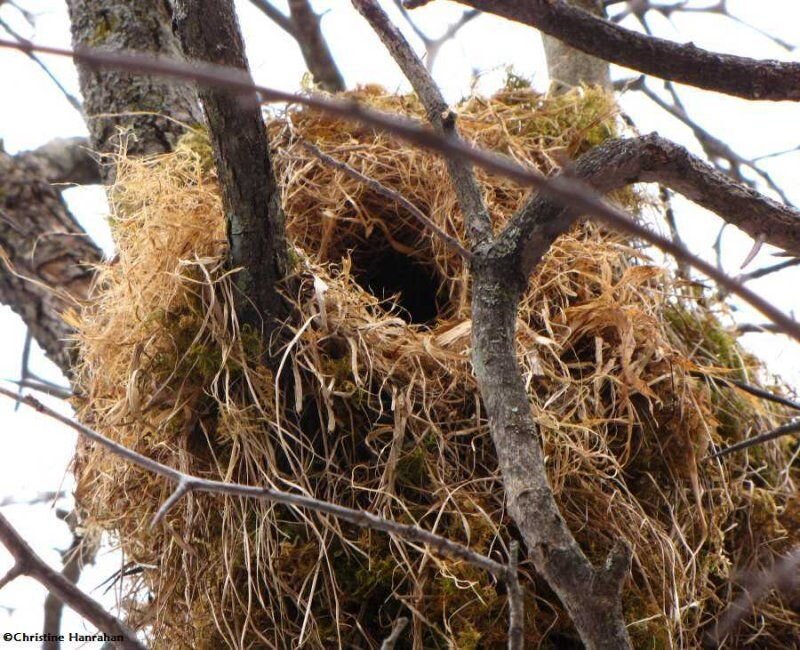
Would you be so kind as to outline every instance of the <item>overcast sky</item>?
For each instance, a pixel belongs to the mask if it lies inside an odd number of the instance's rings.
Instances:
[[[480,75],[479,92],[490,92],[504,79],[508,65],[540,89],[547,89],[541,41],[534,30],[486,16],[471,22],[440,54],[433,72],[450,102],[469,94],[474,72]],[[0,501],[11,496],[24,500],[39,492],[72,488],[67,468],[74,446],[74,434],[23,408],[16,412],[5,400],[0,405]],[[0,135],[8,152],[38,147],[53,138],[86,134],[83,121],[41,70],[21,54],[0,49]],[[682,87],[680,93],[693,117],[747,158],[789,149],[800,144],[800,110],[797,103],[754,103]],[[326,11],[323,26],[348,85],[377,81],[391,90],[407,90],[408,86],[386,52],[346,0],[321,0],[314,3],[319,12]],[[754,30],[718,16],[676,14],[672,23],[654,15],[651,25],[660,36],[693,42],[700,47],[749,56],[800,61],[798,52],[787,52]],[[288,90],[298,90],[304,67],[296,44],[247,2],[240,2],[240,17],[256,82]],[[63,548],[71,541],[66,526],[56,521],[51,506],[3,506],[3,512],[46,559],[61,567],[56,548]],[[799,42],[800,4],[797,0],[729,0],[729,10],[744,21],[785,40]],[[18,0],[17,4],[36,15],[36,30],[32,30],[9,5],[0,7],[0,17],[24,35],[41,44],[70,46],[66,7],[58,0]],[[5,631],[39,632],[44,590],[31,580],[19,579],[0,592],[0,634]],[[654,130],[701,153],[687,128],[666,116],[645,99],[629,93],[620,102],[643,134]],[[768,367],[795,386],[800,385],[799,349],[782,336],[748,335],[745,343],[765,359]],[[113,249],[105,222],[105,203],[100,188],[76,188],[64,192],[69,204],[91,235],[108,251]],[[721,222],[683,199],[676,200],[680,227],[691,250],[708,257]],[[18,378],[25,328],[9,308],[0,307],[0,379]],[[800,270],[792,269],[750,285],[785,310],[800,312]],[[800,203],[800,152],[774,158],[765,166],[794,203]],[[463,9],[441,0],[413,13],[421,26],[436,37]],[[728,272],[736,274],[753,242],[730,227],[723,238]],[[80,584],[96,597],[111,599],[96,587],[119,566],[119,555],[105,553],[96,567],[86,572]],[[69,61],[52,57],[43,58],[70,92],[78,93],[76,72]],[[34,372],[58,380],[58,373],[37,350],[33,362]],[[769,247],[765,247],[750,269],[774,263]],[[70,613],[64,624],[65,631],[86,630],[80,619]],[[763,322],[763,318],[744,308],[738,317],[744,322]],[[0,549],[0,575],[11,565],[7,554]],[[632,78],[633,72],[614,68],[614,78]],[[404,29],[391,1],[383,2]]]

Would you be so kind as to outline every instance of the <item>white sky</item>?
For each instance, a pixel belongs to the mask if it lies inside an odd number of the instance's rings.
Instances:
[[[468,94],[473,71],[481,72],[480,91],[489,92],[503,80],[507,64],[543,90],[547,85],[542,49],[536,31],[485,15],[471,23],[441,51],[433,73],[450,102]],[[71,431],[23,408],[15,413],[8,401],[0,401],[0,502],[11,495],[22,500],[43,491],[69,489],[72,484],[66,469],[76,441]],[[22,54],[0,50],[0,135],[8,152],[38,147],[53,138],[86,134],[83,122],[48,78]],[[681,86],[681,94],[692,117],[747,158],[800,145],[800,108],[797,103],[753,103]],[[384,49],[346,0],[320,0],[314,3],[319,12],[327,11],[323,25],[332,50],[349,85],[376,81],[391,89],[407,90],[408,86]],[[651,24],[659,35],[715,50],[755,57],[800,61],[800,53],[788,53],[751,29],[715,16],[676,14],[672,23],[654,15]],[[238,4],[253,73],[258,83],[296,91],[305,68],[295,43],[244,0]],[[48,505],[3,507],[2,511],[47,561],[61,567],[57,550],[69,545],[70,534]],[[797,0],[731,0],[727,3],[732,14],[786,41],[799,42],[800,4]],[[4,631],[40,632],[44,590],[30,579],[19,579],[0,592],[0,640]],[[51,0],[21,0],[17,3],[37,16],[35,32],[29,29],[10,6],[0,7],[0,16],[24,35],[42,44],[70,46],[65,5]],[[622,108],[632,116],[642,134],[655,130],[701,154],[688,129],[665,115],[644,98],[633,94],[622,97]],[[720,220],[680,198],[675,202],[682,234],[692,251],[711,259],[711,248],[718,232]],[[799,386],[798,348],[783,336],[747,335],[744,342],[766,360],[770,370]],[[75,188],[64,193],[75,214],[106,251],[111,249],[102,190],[95,188]],[[9,308],[0,306],[0,379],[18,378],[25,328]],[[791,269],[749,285],[785,310],[800,312],[800,269]],[[765,166],[794,202],[800,204],[800,152],[773,159]],[[440,0],[413,13],[419,24],[435,37],[461,12],[460,6]],[[102,553],[97,566],[86,571],[80,585],[105,602],[112,603],[114,598],[96,587],[119,567],[119,555]],[[736,274],[752,243],[749,238],[729,227],[723,240],[729,273]],[[77,77],[70,61],[46,56],[44,60],[70,90],[77,94]],[[37,349],[31,369],[43,376],[56,380],[59,374]],[[66,632],[89,630],[77,616],[67,611],[63,627]],[[748,270],[776,262],[766,246]],[[742,307],[741,322],[763,322],[763,318]],[[8,555],[0,549],[0,576],[11,564]],[[382,3],[405,30],[390,0]],[[614,68],[615,78],[632,77],[632,72]],[[5,644],[1,647],[31,647],[38,644]]]

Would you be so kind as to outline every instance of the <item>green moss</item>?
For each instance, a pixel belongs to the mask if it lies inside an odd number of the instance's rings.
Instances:
[[[111,35],[119,28],[120,20],[118,16],[105,14],[100,16],[95,26],[94,31],[88,41],[89,46],[96,47],[106,42]]]
[[[207,173],[211,171],[215,168],[213,147],[210,141],[210,137],[207,128],[203,125],[195,125],[179,138],[176,149],[186,149],[195,154],[198,158],[203,172]]]
[[[671,647],[670,632],[664,620],[660,607],[635,598],[628,592],[624,597],[623,607],[625,620],[629,622],[628,630],[631,637],[632,644],[634,648],[645,650],[666,650]]]
[[[710,364],[732,371],[730,378],[742,381],[746,380],[747,369],[744,354],[733,335],[725,329],[714,315],[707,312],[700,313],[689,309],[679,304],[673,304],[666,309],[664,314],[671,327],[682,339],[696,350],[696,354]]]

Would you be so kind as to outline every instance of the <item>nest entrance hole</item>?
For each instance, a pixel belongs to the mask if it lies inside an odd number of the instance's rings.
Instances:
[[[410,324],[425,325],[432,325],[440,311],[437,296],[440,287],[436,272],[432,267],[390,245],[380,233],[375,233],[351,251],[352,271],[354,280],[364,289],[381,300],[389,300],[398,308],[399,316]]]

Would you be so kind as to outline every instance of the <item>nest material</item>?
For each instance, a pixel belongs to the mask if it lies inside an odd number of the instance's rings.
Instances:
[[[133,449],[194,475],[293,490],[423,526],[501,559],[517,533],[505,511],[495,455],[469,361],[469,288],[462,260],[408,214],[348,176],[317,161],[300,143],[305,139],[406,196],[447,232],[463,240],[463,227],[443,161],[379,133],[311,111],[290,111],[269,125],[293,250],[294,274],[286,297],[295,305],[277,373],[258,363],[264,346],[256,333],[236,325],[221,206],[205,136],[191,133],[172,154],[149,158],[120,157],[112,197],[118,259],[100,268],[98,289],[79,319],[79,416],[95,429]],[[551,485],[571,529],[591,559],[600,562],[616,539],[626,538],[634,549],[633,573],[624,591],[625,616],[637,647],[696,647],[737,592],[731,568],[753,569],[800,542],[795,443],[781,439],[713,463],[701,461],[711,444],[728,444],[780,423],[787,414],[742,392],[706,381],[699,373],[758,382],[762,368],[725,330],[707,301],[646,258],[639,247],[594,225],[582,225],[558,240],[536,273],[518,316],[519,353],[541,433]],[[157,647],[377,647],[399,615],[414,617],[403,641],[408,647],[500,648],[505,645],[508,610],[503,587],[473,567],[329,517],[266,503],[207,495],[188,495],[155,530],[148,523],[174,487],[89,445],[76,458],[79,498],[88,526],[110,532],[139,573],[124,582],[129,623],[147,629]],[[461,129],[467,139],[547,171],[616,133],[613,100],[589,88],[551,99],[511,86],[491,99],[470,98],[459,107]],[[556,598],[527,562],[522,566],[528,647],[563,647],[575,634]],[[789,647],[798,637],[797,603],[772,594],[727,642],[732,646]],[[525,198],[526,191],[507,180],[478,173],[496,227],[500,227]],[[417,99],[367,87],[352,96],[375,107],[421,117]],[[642,202],[630,191],[619,198],[638,210]]]

